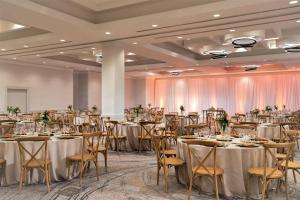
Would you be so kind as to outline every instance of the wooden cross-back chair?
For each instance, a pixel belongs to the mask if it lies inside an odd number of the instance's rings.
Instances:
[[[95,166],[96,170],[97,181],[98,179],[99,181],[98,164],[98,152],[100,139],[102,135],[101,132],[96,132],[94,133],[83,133],[82,136],[83,140],[82,141],[80,154],[75,155],[67,157],[67,159],[68,177],[70,177],[70,168],[73,162],[79,163],[80,169],[80,188],[82,188],[83,179],[83,175],[90,162],[93,162]]]
[[[33,113],[26,113],[22,114],[22,120],[25,121],[33,121]]]
[[[15,125],[13,124],[4,124],[0,125],[0,135],[10,134],[14,134],[14,129]]]
[[[194,113],[191,113],[187,116],[188,124],[198,124],[199,120],[199,115]]]
[[[287,171],[288,167],[289,159],[291,156],[295,144],[293,143],[265,143],[267,144],[263,144],[264,148],[264,160],[263,167],[255,168],[250,168],[248,171],[248,175],[249,175],[246,188],[247,190],[247,198],[249,194],[248,192],[249,190],[249,180],[250,176],[255,176],[259,178],[261,185],[262,196],[262,200],[266,199],[265,198],[265,193],[268,192],[268,188],[271,181],[277,179],[278,181],[277,190],[278,188],[279,190],[281,182],[280,181],[283,177],[284,179],[286,194],[286,199],[289,199],[288,194],[288,180]],[[286,149],[287,154],[286,154],[285,158],[279,160],[276,158],[276,154],[277,150],[282,148]],[[269,162],[268,158],[271,157],[273,164],[270,168],[269,163]],[[272,149],[275,149],[276,151],[272,151]]]
[[[169,130],[171,127],[172,120],[173,121],[177,119],[177,116],[174,114],[165,114],[165,126],[166,130]]]
[[[91,131],[96,132],[94,131],[98,131],[102,130],[100,128],[100,115],[98,114],[89,114],[88,117],[89,117],[89,121],[90,129],[94,129]]]
[[[253,126],[256,131],[257,129],[257,127],[259,123],[257,122],[250,122],[246,121],[242,121],[238,123],[241,125],[244,125]]]
[[[109,121],[105,121],[106,132],[108,136],[109,144],[112,150],[112,142],[113,140],[115,145],[115,149],[117,152],[119,151],[122,144],[122,142],[126,151],[126,144],[127,136],[125,135],[120,135],[119,128],[118,126],[119,122],[117,121],[111,120],[107,120]]]
[[[140,132],[138,138],[139,145],[138,150],[138,152],[140,152],[142,147],[142,145],[146,140],[149,144],[150,151],[152,147],[151,143],[153,131],[155,130],[157,123],[153,121],[141,121],[143,122],[139,122],[140,128],[141,126]]]
[[[289,127],[287,128],[292,127],[296,127],[298,124],[294,122],[282,122],[284,123],[279,123],[280,129],[280,138],[274,138],[274,141],[283,142],[285,139],[284,131],[289,129],[286,128]]]
[[[76,118],[77,114],[74,112],[67,112],[67,113],[64,117],[64,125],[70,129],[72,131],[76,131],[76,127],[77,128],[75,124],[76,122]]]
[[[256,135],[255,128],[254,126],[250,125],[232,125],[231,128],[231,135],[236,136],[240,136],[241,134],[252,135]]]
[[[189,124],[191,125],[187,125],[184,127],[186,131],[185,130],[185,135],[194,135],[195,133],[202,134],[204,129],[205,129],[209,128],[207,124]]]
[[[217,147],[222,145],[220,143],[213,141],[188,140],[183,141],[187,143],[188,147],[189,163],[191,175],[190,173],[189,178],[189,188],[188,199],[190,199],[191,198],[192,186],[194,179],[198,177],[200,178],[204,176],[212,178],[214,185],[214,190],[216,194],[216,199],[219,200],[218,181],[219,177],[222,188],[224,194],[224,180],[223,176],[224,172],[224,169],[217,167],[216,160],[217,151]],[[194,145],[198,145],[205,146],[210,149],[206,152],[208,153],[199,155],[196,150]],[[212,159],[212,163],[213,164],[209,165],[206,164],[211,157]],[[193,167],[193,163],[198,163],[194,166]]]
[[[51,162],[48,158],[48,143],[49,137],[47,136],[36,136],[34,137],[23,137],[15,138],[18,144],[20,155],[20,166],[21,170],[19,184],[19,189],[21,192],[23,184],[23,180],[26,184],[26,179],[27,173],[30,169],[31,172],[33,169],[38,169],[42,172],[45,177],[45,179],[47,187],[47,191],[50,192],[50,181],[51,183],[50,172]],[[38,149],[33,151],[25,147],[26,146],[26,142],[34,142],[41,143],[41,144]]]
[[[168,192],[168,187],[167,178],[169,174],[169,169],[170,167],[174,167],[175,169],[177,180],[179,183],[178,176],[178,167],[182,166],[184,163],[184,161],[178,158],[174,157],[170,157],[165,154],[166,149],[165,148],[166,138],[160,135],[153,134],[151,137],[152,137],[153,144],[157,161],[157,185],[159,184],[160,170],[162,167],[163,169],[164,178],[165,186],[165,192]]]
[[[176,155],[176,149],[173,149],[171,148],[172,144],[173,139],[174,141],[173,135],[166,131],[165,127],[158,127],[154,130],[153,134],[158,135],[164,138],[162,146],[163,144],[164,146],[164,150],[161,151],[164,151],[160,153],[162,153],[168,157],[175,157]]]
[[[258,114],[257,116],[258,122],[263,123],[270,122],[271,116],[270,114]]]

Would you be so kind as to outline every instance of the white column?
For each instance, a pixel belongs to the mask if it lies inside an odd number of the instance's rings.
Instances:
[[[102,52],[102,85],[102,116],[110,116],[112,119],[117,120],[123,119],[124,115],[124,100],[125,102],[124,93],[125,82],[124,75],[125,71],[124,56],[124,50],[121,46],[116,43],[107,43],[103,45]]]

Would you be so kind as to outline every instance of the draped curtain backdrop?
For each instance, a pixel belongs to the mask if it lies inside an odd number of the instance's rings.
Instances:
[[[248,112],[254,108],[264,109],[268,105],[272,106],[277,105],[281,109],[283,105],[286,105],[287,109],[296,110],[300,108],[300,73],[287,73],[285,74],[264,74],[244,76],[202,77],[171,78],[169,79],[156,79],[154,85],[154,100],[156,106],[165,107],[167,112],[178,111],[181,104],[185,107],[186,112],[196,111],[200,113],[204,109],[212,107],[224,109],[231,115],[237,112],[243,113]]]

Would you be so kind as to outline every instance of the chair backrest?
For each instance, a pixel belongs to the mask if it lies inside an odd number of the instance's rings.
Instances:
[[[13,124],[3,124],[1,125],[0,126],[0,135],[8,134],[12,134],[14,133],[14,129],[15,125]]]
[[[266,172],[269,167],[269,161],[268,157],[270,156],[272,158],[273,164],[273,169],[269,174],[268,172],[268,177],[272,176],[277,170],[284,171],[282,172],[287,173],[287,170],[284,169],[288,169],[288,163],[292,155],[295,143],[265,143],[267,144],[263,144],[264,148],[264,178],[267,178],[267,174]],[[282,159],[280,159],[280,160],[276,158],[276,154],[277,150],[283,150],[281,149],[285,150],[286,154],[286,156]],[[272,149],[275,149],[275,151],[270,150]]]
[[[98,152],[98,149],[101,137],[102,137],[102,132],[96,132],[94,133],[83,133],[82,136],[83,138],[81,152],[82,161],[84,156],[86,154],[88,154],[93,156],[97,156]]]
[[[47,136],[34,136],[32,137],[23,137],[15,138],[18,144],[20,155],[20,164],[25,166],[26,167],[33,161],[39,163],[40,165],[45,164],[47,159],[48,159],[48,143],[49,137]],[[33,151],[30,149],[26,148],[26,146],[27,145],[23,144],[27,142],[33,142],[40,143],[40,146],[36,149]],[[41,157],[43,158],[38,158]],[[26,163],[25,161],[26,159]]]
[[[202,129],[203,130],[208,128],[208,125],[206,124],[189,124],[191,125],[186,125],[185,128],[186,132],[184,133],[187,135],[192,135],[196,133],[196,132],[198,133],[202,133]]]
[[[165,114],[165,125],[166,129],[170,129],[171,125],[171,122],[177,119],[175,118],[178,117],[174,114]]]
[[[148,137],[152,137],[152,134],[156,127],[157,123],[152,121],[141,121],[143,122],[139,122],[140,126],[141,126],[141,130],[140,134],[141,138],[146,138],[148,135]]]
[[[204,169],[210,176],[214,176],[216,173],[216,159],[217,147],[222,145],[218,142],[212,141],[190,140],[186,140],[183,142],[187,143],[188,147],[188,153],[189,157],[190,167],[193,168],[192,164],[195,163],[197,163],[194,169],[196,171],[201,168],[202,169]],[[209,148],[209,151],[205,154],[201,154],[197,153],[195,149],[192,145],[198,145],[205,146]],[[212,167],[214,168],[213,172],[212,174],[210,170],[208,170],[206,163],[211,156],[213,161]]]
[[[231,134],[234,135],[256,135],[255,128],[254,126],[250,125],[232,125],[231,128]]]
[[[197,114],[190,114],[187,116],[188,122],[188,124],[198,124],[199,119],[199,115]]]
[[[152,141],[156,156],[157,162],[158,163],[165,163],[160,161],[164,158],[165,158],[165,157],[164,153],[163,153],[165,149],[165,145],[162,145],[162,142],[167,138],[161,135],[154,134],[150,137],[152,137]]]
[[[118,126],[117,126],[119,122],[117,121],[112,120],[108,120],[104,122],[106,131],[107,131],[107,135],[111,136],[115,138],[118,138],[119,135]]]

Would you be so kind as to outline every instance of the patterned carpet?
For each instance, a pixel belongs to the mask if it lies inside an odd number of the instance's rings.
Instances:
[[[153,153],[148,152],[140,154],[134,153],[120,153],[110,152],[109,157],[109,173],[104,173],[103,160],[99,160],[100,168],[100,180],[96,181],[95,172],[93,168],[85,175],[84,182],[84,187],[80,193],[79,186],[79,179],[77,178],[70,181],[66,181],[57,183],[52,183],[51,187],[52,191],[49,193],[46,192],[46,186],[42,184],[36,185],[26,185],[22,192],[18,192],[18,186],[14,185],[6,187],[0,187],[0,200],[7,200],[78,200],[157,200],[180,200],[187,199],[187,190],[186,186],[177,183],[174,170],[171,170],[171,175],[169,178],[169,193],[164,193],[163,181],[160,182],[160,185],[156,186],[156,161]],[[300,200],[300,184],[294,184],[292,177],[290,174],[290,199],[295,200]],[[195,188],[192,195],[192,199],[197,199],[204,200],[215,199],[214,194],[200,194]],[[274,190],[270,195],[268,199],[276,200],[285,199],[284,191],[279,191],[277,194]],[[298,151],[297,155],[297,159],[300,160],[300,154]],[[238,197],[234,197],[230,199],[241,199]],[[299,180],[300,182],[300,176],[297,174]]]

